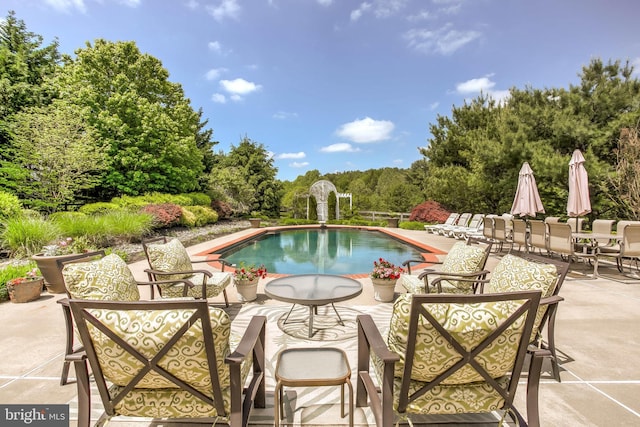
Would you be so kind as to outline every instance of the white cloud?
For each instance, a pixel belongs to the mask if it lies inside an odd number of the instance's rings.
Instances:
[[[283,111],[279,111],[275,113],[274,113],[272,117],[276,119],[283,120],[291,118],[295,118],[298,117],[298,113],[292,113]]]
[[[222,0],[219,5],[215,6],[210,5],[206,7],[207,10],[217,21],[221,21],[226,18],[231,18],[238,19],[241,8],[236,0]]]
[[[309,165],[309,162],[293,162],[289,164],[290,167],[297,168],[301,168],[305,167]]]
[[[463,95],[476,94],[482,93],[492,98],[500,104],[505,104],[510,96],[509,90],[494,90],[496,83],[489,78],[493,76],[493,74],[488,75],[480,78],[472,79],[456,84],[456,92]]]
[[[209,80],[214,80],[218,79],[223,72],[228,71],[224,68],[218,68],[216,69],[212,69],[208,71],[205,75],[206,79]]]
[[[386,18],[395,14],[405,7],[408,1],[409,0],[373,0],[370,2],[362,2],[358,8],[351,11],[350,16],[351,21],[357,21],[362,17],[364,13],[372,12],[376,18]]]
[[[401,159],[394,159],[392,162],[393,164],[398,165],[402,164],[403,162],[403,160]]]
[[[333,2],[333,0],[317,0],[317,3],[323,6],[330,6]]]
[[[225,104],[227,100],[224,94],[216,93],[214,94],[213,94],[211,98],[213,102],[223,104]]]
[[[328,153],[345,152],[356,152],[360,151],[359,148],[353,147],[351,144],[347,143],[338,143],[323,147],[319,150],[322,152]]]
[[[59,11],[68,13],[73,9],[77,9],[79,12],[84,13],[86,12],[86,6],[83,0],[45,0],[47,4],[51,6],[55,9]]]
[[[283,153],[277,156],[278,159],[301,159],[306,157],[306,156],[305,152],[300,152],[296,153]]]
[[[434,19],[435,15],[431,12],[426,10],[422,10],[417,13],[409,16],[408,15],[407,20],[412,22],[424,20]]]
[[[467,31],[460,31],[453,29],[451,24],[448,24],[438,30],[418,29],[411,29],[404,34],[404,38],[407,40],[410,47],[428,54],[435,53],[439,53],[445,55],[451,54],[469,43],[477,39],[482,35],[480,32],[471,30]]]
[[[439,102],[435,102],[431,104],[430,105],[429,107],[431,111],[433,111],[439,107]]]
[[[486,93],[494,87],[495,83],[488,78],[493,75],[489,75],[484,77],[473,79],[471,79],[456,85],[456,91],[461,94],[478,93],[482,91]]]
[[[134,7],[134,8],[140,5],[141,1],[142,0],[119,0],[120,3],[125,5],[126,6],[130,7]]]
[[[391,138],[391,133],[395,126],[391,121],[377,120],[367,117],[365,119],[359,120],[344,124],[336,131],[337,135],[357,143],[368,143],[386,140]]]
[[[221,80],[220,84],[223,89],[232,95],[232,100],[234,96],[246,95],[261,89],[261,86],[243,79],[242,78],[238,78],[233,80]]]
[[[199,5],[198,1],[194,0],[189,0],[186,4],[186,6],[190,9],[194,10],[198,8],[199,6]]]
[[[220,42],[216,41],[211,41],[213,42],[209,42],[208,45],[209,50],[220,53],[222,48]]]

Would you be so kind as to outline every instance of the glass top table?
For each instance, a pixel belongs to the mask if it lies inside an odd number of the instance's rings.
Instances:
[[[344,301],[356,297],[362,293],[362,284],[356,280],[342,276],[322,274],[304,274],[300,275],[293,275],[275,279],[265,284],[264,292],[267,296],[276,300],[291,303],[292,307],[284,321],[286,323],[291,312],[296,304],[309,306],[309,322],[308,335],[310,339],[313,335],[313,318],[318,306],[331,304],[339,320],[340,324],[344,325],[340,316],[335,308],[334,303]]]

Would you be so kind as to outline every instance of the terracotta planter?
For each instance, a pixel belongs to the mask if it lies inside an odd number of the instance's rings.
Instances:
[[[390,228],[398,228],[399,223],[399,219],[397,218],[388,218],[387,221],[387,226]]]
[[[237,289],[238,297],[241,302],[245,302],[254,301],[257,297],[257,289],[259,278],[250,281],[246,280],[235,280],[235,284]]]
[[[25,303],[39,299],[43,287],[44,279],[42,278],[34,278],[36,279],[29,280],[19,283],[15,283],[15,279],[7,282],[6,285],[10,300],[14,303]]]
[[[375,300],[382,302],[389,302],[393,301],[395,294],[395,287],[397,280],[371,278],[372,283],[374,287],[374,296]]]
[[[260,228],[261,224],[261,219],[259,218],[253,218],[249,219],[252,228]]]
[[[32,256],[32,258],[36,263],[44,279],[45,286],[46,286],[49,293],[65,293],[66,291],[61,270],[58,265],[58,260],[64,260],[73,258],[78,256],[78,254],[74,254],[50,256],[46,256],[43,254],[37,254]]]

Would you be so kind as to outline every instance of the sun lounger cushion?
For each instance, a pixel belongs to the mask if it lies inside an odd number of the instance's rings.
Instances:
[[[410,412],[440,414],[462,412],[481,412],[494,410],[501,407],[503,400],[501,396],[485,383],[484,378],[471,367],[467,365],[445,380],[441,386],[437,386],[420,398],[410,404]],[[487,302],[465,307],[459,304],[430,304],[428,310],[444,328],[462,342],[469,343],[468,350],[479,343],[501,324],[508,316],[521,306],[516,302]],[[424,381],[431,381],[459,361],[461,357],[450,343],[428,322],[420,322],[415,352],[416,357],[411,375],[410,393],[424,386]],[[515,355],[518,350],[518,341],[524,327],[525,319],[521,318],[501,333],[501,337],[482,350],[477,360],[501,384],[508,384],[508,375],[512,369],[511,363],[496,363],[495,360],[512,360],[512,357],[504,357],[505,353]],[[403,356],[408,342],[408,329],[412,294],[401,294],[394,304],[387,343],[390,350],[401,356],[401,360],[395,364],[395,391],[399,391],[404,368]],[[377,375],[381,378],[383,365],[374,357],[373,362]]]
[[[116,404],[118,414],[141,416],[153,418],[211,417],[217,415],[215,408],[204,403],[162,376],[152,371],[147,374],[124,399]],[[91,313],[138,351],[145,354],[157,354],[187,321],[194,311],[186,309],[150,311],[146,312],[96,309]],[[184,380],[206,395],[211,396],[211,380],[208,368],[207,354],[202,337],[203,332],[200,322],[194,322],[187,333],[160,359],[158,365],[177,377]],[[139,360],[133,357],[96,328],[90,327],[90,331],[105,378],[113,384],[112,389],[120,389],[130,382],[144,366]],[[219,376],[225,409],[230,411],[230,381],[228,365],[223,360],[230,352],[230,318],[222,309],[210,307],[209,312]],[[249,355],[242,368],[242,384],[247,379],[251,365],[251,360]]]
[[[541,297],[544,298],[552,295],[557,284],[558,275],[556,266],[552,264],[542,264],[511,255],[505,255],[495,268],[492,274],[487,288],[485,292],[491,293],[510,292],[530,290],[540,290],[542,293]],[[547,307],[541,304],[538,309],[533,329],[534,338],[537,332]]]
[[[65,284],[71,297],[77,299],[128,301],[139,301],[140,295],[136,281],[125,261],[116,254],[111,254],[97,260],[67,264],[62,271]]]

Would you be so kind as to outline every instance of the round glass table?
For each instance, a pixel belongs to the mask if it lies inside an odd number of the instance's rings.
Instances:
[[[284,321],[286,322],[296,304],[309,306],[308,333],[310,339],[313,335],[313,318],[318,306],[331,304],[340,324],[344,325],[343,321],[335,308],[334,303],[354,298],[362,293],[362,284],[356,280],[342,276],[321,274],[304,274],[300,275],[293,275],[275,279],[265,284],[264,292],[267,296],[276,300],[291,303],[292,307]]]

